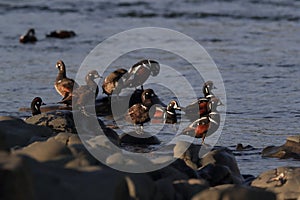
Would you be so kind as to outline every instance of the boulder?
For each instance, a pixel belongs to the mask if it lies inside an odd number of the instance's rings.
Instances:
[[[35,199],[33,184],[33,182],[30,170],[22,158],[15,156],[3,151],[0,151],[0,199],[20,200],[18,199],[30,200]]]
[[[54,160],[59,160],[68,157],[72,156],[72,154],[69,148],[65,145],[57,141],[53,138],[49,138],[47,141],[37,142],[35,142],[23,148],[13,151],[14,154],[20,154],[29,156],[38,161],[43,162]]]
[[[29,144],[35,140],[33,138],[37,139],[38,138],[45,138],[43,139],[50,137],[53,133],[53,131],[49,128],[25,123],[23,120],[17,118],[11,117],[0,117],[0,143],[1,149],[5,149],[7,150],[11,148],[22,147]]]
[[[173,185],[177,194],[177,196],[179,196],[183,199],[190,199],[196,194],[209,188],[209,186],[207,182],[205,180],[201,179],[190,179],[188,180],[178,180],[173,182]]]
[[[193,169],[196,170],[201,166],[201,157],[200,159],[199,154],[201,147],[201,145],[197,145],[184,141],[178,141],[175,146],[173,150],[174,154],[174,157],[177,158],[184,160],[187,165]]]
[[[160,142],[158,138],[154,135],[152,135],[148,133],[143,133],[142,135],[138,135],[138,134],[134,132],[129,132],[131,133],[123,133],[120,137],[120,142],[125,144],[129,144],[146,145],[155,145],[160,144]]]
[[[276,200],[276,195],[273,193],[259,188],[255,188],[243,186],[233,185],[223,185],[221,186],[213,187],[203,191],[195,195],[190,199],[195,200],[208,200],[206,199],[213,200],[264,200]]]
[[[127,200],[135,199],[139,199],[148,200],[157,199],[156,196],[157,196],[156,191],[156,186],[154,182],[147,176],[143,174],[131,174],[129,175],[125,175],[122,179],[117,187],[116,187],[114,195],[116,200],[120,200],[129,199]]]
[[[235,158],[231,151],[227,148],[221,147],[215,149],[203,156],[201,162],[202,166],[197,172],[199,177],[203,178],[209,182],[211,186],[214,186],[224,184],[242,184],[244,181],[243,176],[241,175]]]
[[[55,111],[44,113],[27,118],[25,121],[30,124],[33,124],[41,126],[45,126],[50,128],[56,132],[58,133],[61,132],[66,132],[77,133],[74,122],[73,117],[73,115],[71,111],[63,110],[58,110],[60,111]]]
[[[296,135],[298,136],[291,136],[287,138],[286,143],[281,146],[270,146],[263,149],[262,154],[263,157],[270,157],[283,159],[290,158],[300,159],[300,135]]]
[[[278,168],[264,172],[257,177],[252,183],[251,185],[257,187],[263,188],[273,192],[277,194],[277,198],[278,200],[289,199],[300,199],[300,168],[298,167],[278,167]]]

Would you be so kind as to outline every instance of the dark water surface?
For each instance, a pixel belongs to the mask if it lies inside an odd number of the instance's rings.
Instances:
[[[41,96],[45,102],[56,102],[61,98],[55,91],[53,85],[57,72],[55,64],[58,59],[63,59],[67,66],[67,73],[69,77],[75,77],[77,70],[84,59],[97,44],[114,34],[133,28],[151,26],[169,28],[183,33],[193,38],[205,48],[216,63],[222,76],[226,88],[227,104],[226,122],[218,145],[233,146],[238,143],[249,144],[258,149],[244,154],[237,154],[237,159],[242,172],[256,175],[265,170],[284,165],[300,166],[299,161],[290,160],[262,159],[259,153],[262,148],[271,145],[279,145],[283,144],[287,136],[299,134],[300,104],[300,11],[300,2],[295,0],[280,1],[276,0],[266,0],[262,1],[250,0],[199,1],[195,0],[175,1],[168,0],[164,1],[100,1],[92,0],[82,1],[74,0],[58,1],[34,0],[30,1],[0,0],[0,23],[1,97],[0,115],[8,115],[23,116],[29,113],[19,113],[19,107],[28,107],[32,99],[36,96]],[[45,38],[45,34],[56,29],[72,29],[79,35],[70,39],[62,40]],[[36,29],[36,34],[39,40],[36,44],[23,45],[18,43],[18,37],[32,27]],[[180,59],[162,53],[150,55],[163,63],[176,63],[180,66]],[[143,53],[131,54],[122,61],[125,67],[130,66],[145,55]],[[162,99],[169,99],[163,94],[157,92]],[[193,74],[186,68],[186,76]],[[199,89],[203,83],[199,83]]]

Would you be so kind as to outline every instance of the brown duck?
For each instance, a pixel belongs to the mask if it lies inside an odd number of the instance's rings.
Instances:
[[[20,36],[19,41],[21,43],[33,43],[37,41],[37,39],[35,35],[35,31],[32,27],[31,29],[29,29],[25,35]]]
[[[104,80],[102,86],[103,93],[107,94],[108,95],[112,95],[112,93],[119,94],[121,91],[123,87],[123,81],[122,77],[127,73],[127,70],[122,68],[118,69],[109,74]]]
[[[57,67],[59,71],[58,72],[54,86],[57,92],[63,97],[62,101],[64,101],[66,99],[71,97],[72,95],[73,89],[78,88],[78,85],[73,79],[67,78],[66,73],[66,68],[64,63],[62,60],[58,60],[56,64],[56,69]]]
[[[68,38],[76,36],[75,32],[74,31],[64,30],[56,30],[54,31],[53,31],[46,35],[46,37],[50,37],[62,39]]]
[[[150,121],[149,110],[150,109],[152,105],[154,105],[156,95],[152,89],[147,89],[143,91],[142,96],[141,94],[142,103],[139,103],[135,104],[128,109],[128,112],[125,118],[126,118],[126,121],[130,122],[136,125],[140,125],[142,129],[143,128],[143,124]]]
[[[60,103],[64,103],[68,105],[71,105],[73,100],[74,104],[72,105],[77,105],[81,106],[91,104],[93,104],[95,99],[97,96],[99,92],[98,84],[95,81],[95,79],[100,78],[102,78],[101,77],[96,70],[93,70],[89,71],[85,78],[86,84],[87,85],[83,85],[78,88],[74,89],[74,90],[71,96],[68,96],[67,98],[60,102]]]

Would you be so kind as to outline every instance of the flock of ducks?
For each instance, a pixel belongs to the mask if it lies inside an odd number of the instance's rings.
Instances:
[[[46,33],[46,37],[56,38],[63,39],[72,37],[76,36],[76,33],[74,31],[70,30],[56,30],[51,32],[47,34]],[[19,38],[19,42],[22,43],[34,43],[38,41],[38,40],[35,34],[35,30],[34,28],[30,28],[25,34],[20,36]]]
[[[220,115],[217,110],[217,106],[222,105],[221,101],[212,93],[214,86],[212,81],[205,82],[203,86],[203,97],[197,99],[197,101],[185,107],[180,107],[176,100],[172,100],[166,105],[160,101],[152,88],[144,89],[143,85],[150,76],[157,76],[160,71],[160,66],[158,62],[154,60],[145,59],[140,61],[135,64],[128,70],[121,68],[114,71],[104,78],[102,84],[102,92],[107,95],[110,100],[112,96],[118,96],[124,88],[135,88],[134,92],[130,96],[128,108],[123,102],[118,103],[126,107],[126,111],[123,116],[126,121],[138,126],[140,131],[138,134],[143,133],[143,127],[146,122],[157,123],[177,124],[177,110],[181,110],[185,112],[186,117],[192,121],[191,123],[181,134],[198,138],[202,138],[203,144],[205,137],[213,133],[219,128],[220,120]],[[89,71],[85,77],[86,85],[78,85],[73,79],[66,77],[66,66],[62,60],[58,60],[56,66],[58,73],[54,85],[55,89],[62,98],[58,103],[65,104],[68,108],[77,109],[87,116],[90,114],[86,109],[85,105],[94,105],[97,96],[99,92],[98,84],[94,81],[101,77],[96,70]],[[35,97],[31,104],[32,115],[37,115],[41,113],[41,107],[44,103],[40,97]]]

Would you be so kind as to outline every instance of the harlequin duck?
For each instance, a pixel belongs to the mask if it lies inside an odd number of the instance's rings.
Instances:
[[[75,32],[74,31],[62,30],[55,30],[57,31],[53,31],[48,34],[46,34],[46,37],[52,37],[62,39],[68,38],[76,36]]]
[[[66,68],[64,63],[62,60],[58,60],[56,64],[56,69],[57,67],[59,71],[57,76],[56,79],[54,86],[57,92],[63,97],[62,101],[63,101],[67,98],[70,98],[72,95],[73,89],[78,88],[78,85],[73,79],[67,78],[66,73]]]
[[[214,101],[210,101],[208,105],[209,109],[209,114],[198,119],[197,119],[193,122],[185,129],[184,129],[182,133],[183,135],[187,135],[198,138],[202,138],[202,143],[204,143],[205,137],[210,135],[214,133],[219,128],[220,122],[220,115],[216,109],[217,104],[218,103]]]
[[[181,110],[181,109],[178,104],[177,101],[173,100],[171,100],[169,104],[168,104],[166,108],[160,107],[156,107],[155,113],[154,114],[152,118],[151,116],[151,122],[154,123],[162,123],[173,124],[177,123],[177,117],[176,110]]]
[[[32,27],[31,29],[29,29],[25,35],[20,36],[19,41],[21,43],[33,43],[37,41],[37,39],[35,35],[35,31]]]
[[[40,97],[36,97],[32,100],[31,105],[31,111],[33,116],[36,115],[41,114],[41,112],[40,108],[42,105],[46,105],[42,100]]]
[[[213,89],[217,89],[216,88],[213,83],[213,81],[208,81],[204,83],[202,91],[203,91],[204,97],[209,98],[213,96],[214,96],[214,95],[211,90]]]
[[[154,103],[154,98],[157,97],[153,90],[151,89],[148,89],[144,90],[141,96],[142,102],[143,103],[139,103],[135,104],[129,108],[126,116],[125,117],[126,121],[130,122],[136,125],[140,125],[142,129],[143,128],[143,124],[150,121],[149,110]]]
[[[157,76],[160,70],[160,66],[158,62],[153,60],[142,60],[132,66],[128,72],[128,76],[124,82],[124,86],[129,87],[136,87],[141,86],[142,90],[143,89],[143,85],[145,81],[149,78],[150,74],[152,76]]]
[[[193,121],[201,116],[207,115],[208,113],[208,105],[209,99],[205,98],[199,98],[197,101],[191,104],[184,108],[183,109],[187,118]]]
[[[119,94],[120,93],[122,88],[123,88],[123,81],[122,77],[127,73],[127,70],[122,68],[120,68],[109,74],[104,80],[102,86],[103,93],[107,94],[108,95],[112,95],[113,91],[115,94]]]
[[[99,91],[98,85],[94,80],[101,77],[96,70],[93,70],[89,71],[85,78],[86,84],[87,85],[83,85],[78,88],[74,89],[72,95],[69,96],[59,103],[64,103],[68,105],[71,105],[73,100],[75,105],[87,105],[87,103],[94,100],[97,96]],[[94,96],[95,98],[90,98]],[[91,103],[92,104],[94,102],[91,102]]]

